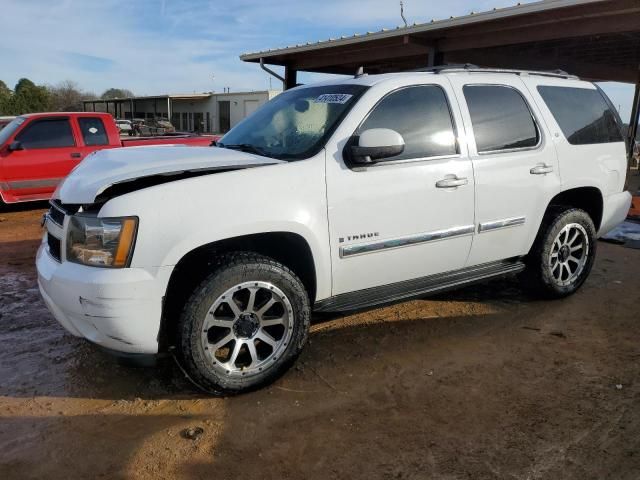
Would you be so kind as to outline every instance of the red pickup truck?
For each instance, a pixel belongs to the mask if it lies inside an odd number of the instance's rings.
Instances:
[[[109,114],[89,112],[79,113],[65,113],[40,113],[23,115],[16,118],[0,131],[0,203],[13,203],[48,199],[60,181],[85,157],[92,152],[101,149],[137,146],[171,144],[182,144],[190,146],[209,146],[217,137],[213,136],[188,134],[143,138],[121,139],[113,117]]]

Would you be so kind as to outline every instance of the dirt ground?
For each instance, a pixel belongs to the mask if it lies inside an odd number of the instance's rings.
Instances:
[[[344,317],[315,319],[310,342],[295,368],[269,388],[234,398],[211,398],[190,386],[169,359],[150,369],[134,369],[121,366],[85,342],[66,333],[53,319],[39,298],[33,263],[40,236],[39,221],[44,205],[0,213],[0,479],[134,478],[301,479],[639,479],[640,467],[640,251],[601,242],[593,273],[580,293],[559,302],[534,301],[523,295],[515,279],[506,279],[444,295]],[[185,429],[201,427],[204,431],[196,440],[183,437]]]

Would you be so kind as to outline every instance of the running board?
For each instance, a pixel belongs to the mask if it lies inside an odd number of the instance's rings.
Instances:
[[[342,294],[318,301],[314,305],[314,311],[321,312],[336,312],[358,310],[380,305],[396,302],[456,288],[483,281],[495,277],[518,273],[524,269],[525,265],[519,258],[489,263],[425,277]]]

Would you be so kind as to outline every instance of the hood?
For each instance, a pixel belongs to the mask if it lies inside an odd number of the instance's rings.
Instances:
[[[282,163],[283,161],[229,149],[209,147],[165,146],[128,147],[102,150],[89,154],[60,184],[52,197],[68,204],[86,204],[93,203],[99,195],[112,186],[120,186],[138,179],[161,179],[154,182],[143,182],[141,188],[194,175],[211,173]],[[128,191],[138,189],[129,187]]]

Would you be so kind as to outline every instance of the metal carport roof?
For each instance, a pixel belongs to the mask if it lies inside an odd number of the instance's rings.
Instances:
[[[585,78],[635,83],[640,59],[640,0],[549,0],[436,21],[364,34],[241,55],[241,60],[284,66],[293,71],[302,71],[347,74],[355,72],[358,67],[364,66],[367,73],[398,71],[446,63],[472,63],[483,66],[530,69],[562,69]]]
[[[561,69],[586,79],[636,83],[631,125],[636,124],[640,99],[640,0],[547,0],[458,17],[350,36],[242,55],[242,61],[285,66],[284,87],[289,88],[296,85],[297,71],[345,74],[354,74],[360,66],[368,73],[393,72],[453,63],[468,63],[489,67],[534,70],[552,70]]]

